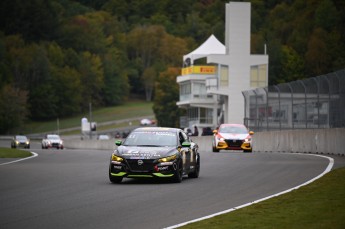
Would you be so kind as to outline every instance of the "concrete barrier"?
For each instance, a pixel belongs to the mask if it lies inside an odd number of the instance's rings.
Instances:
[[[336,128],[332,129],[318,129],[296,130],[273,131],[267,132],[258,132],[254,134],[253,139],[253,151],[276,152],[285,152],[308,153],[331,154],[337,155],[341,155],[345,156],[345,128]]]
[[[115,149],[115,139],[105,140],[97,140],[93,139],[89,140],[90,139],[85,140],[77,139],[64,139],[64,144],[65,148],[72,149],[94,149],[107,150],[111,150]]]
[[[285,152],[308,153],[331,154],[345,156],[345,128],[337,128],[333,129],[318,129],[296,130],[275,131],[265,132],[256,132],[253,137],[253,151],[270,152]],[[77,149],[93,149],[112,150],[116,148],[115,143],[115,139],[107,140],[91,140],[69,139],[65,139],[64,142],[66,148]],[[198,137],[191,137],[193,141],[197,143],[201,151],[212,151],[212,136],[200,136]]]
[[[74,149],[93,149],[110,150],[114,150],[116,147],[115,142],[117,139],[104,140],[86,139],[82,140],[77,138],[64,138],[64,144],[65,148]],[[212,136],[202,136],[198,137],[192,137],[192,140],[198,144],[201,151],[202,150],[212,150]]]

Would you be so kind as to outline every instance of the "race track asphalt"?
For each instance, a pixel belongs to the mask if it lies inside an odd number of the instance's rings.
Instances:
[[[201,166],[200,177],[196,179],[186,178],[179,184],[163,181],[126,179],[120,184],[111,184],[108,179],[108,165],[111,151],[101,150],[58,150],[54,149],[42,150],[38,143],[29,150],[38,154],[35,158],[10,164],[0,165],[0,229],[15,228],[35,229],[40,228],[84,228],[118,228],[163,228],[215,213],[253,201],[291,188],[301,184],[315,177],[323,172],[330,162],[325,158],[302,154],[252,153],[222,151],[218,153],[213,153],[209,151],[201,151]]]

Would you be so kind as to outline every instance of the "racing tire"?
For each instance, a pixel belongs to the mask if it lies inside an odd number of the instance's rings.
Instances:
[[[198,157],[195,169],[194,171],[188,174],[188,177],[191,178],[197,178],[199,177],[200,167],[200,157]]]
[[[110,182],[114,184],[118,184],[122,182],[123,178],[124,177],[117,177],[109,176],[109,178]]]
[[[219,152],[219,149],[217,149],[214,141],[216,140],[213,140],[212,145],[212,151],[215,152]]]
[[[219,151],[219,149],[215,149],[217,148],[213,146],[212,149],[212,150],[214,153],[218,153]]]
[[[179,162],[175,165],[177,165],[177,167],[174,173],[174,177],[173,175],[172,180],[174,183],[181,183],[183,178],[183,167],[182,162]]]
[[[110,171],[109,172],[109,178],[110,182],[114,184],[118,184],[122,182],[123,178],[124,177],[117,177],[111,176]]]
[[[244,153],[252,153],[252,149],[250,150],[243,150]]]

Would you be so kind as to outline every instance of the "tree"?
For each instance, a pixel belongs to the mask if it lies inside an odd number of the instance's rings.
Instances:
[[[318,28],[314,32],[311,36],[308,43],[308,49],[305,55],[306,63],[306,68],[310,76],[315,76],[327,73],[327,69],[330,69],[331,63],[331,56],[328,49],[326,41],[328,34],[327,32],[322,29]]]
[[[179,87],[176,81],[176,77],[180,72],[180,68],[169,68],[165,71],[160,73],[156,82],[155,89],[155,94],[154,101],[153,110],[157,119],[159,126],[172,127],[179,127],[179,118],[182,111],[181,109],[177,107],[176,103],[179,98]]]
[[[59,24],[57,13],[52,3],[54,1],[38,0],[23,1],[17,0],[2,0],[0,3],[0,30],[4,31],[6,35],[10,35],[21,34],[25,40],[32,41],[49,40],[55,37]]]
[[[153,67],[149,67],[144,70],[143,76],[143,80],[145,88],[146,99],[147,101],[151,101],[152,94],[157,73],[155,69]]]
[[[179,38],[169,34],[165,30],[162,26],[151,25],[153,26],[138,26],[128,33],[128,50],[129,60],[135,64],[138,74],[132,76],[139,76],[141,83],[145,89],[146,99],[150,101],[153,87],[153,81],[155,80],[157,73],[163,70],[168,66],[178,66],[181,62],[181,56],[187,52],[187,43],[185,39]]]
[[[90,102],[96,106],[102,105],[101,91],[104,86],[104,71],[101,59],[98,55],[92,54],[87,51],[81,54],[81,64],[78,70],[81,74],[82,90],[82,109],[87,109]]]
[[[283,46],[282,49],[282,56],[283,54],[282,61],[282,67],[281,78],[284,79],[284,82],[296,81],[297,80],[305,78],[305,68],[303,60],[304,60],[294,49],[288,46]]]
[[[0,134],[7,134],[12,129],[21,126],[26,118],[28,114],[27,103],[27,96],[28,92],[17,88],[15,88],[11,85],[6,85],[1,89],[0,94]]]
[[[315,11],[315,26],[324,29],[324,30],[329,32],[333,30],[335,25],[339,24],[340,19],[339,14],[334,4],[331,0],[322,0]]]
[[[55,89],[57,111],[56,113],[57,117],[67,117],[71,115],[81,113],[81,108],[80,104],[82,104],[83,100],[82,96],[81,77],[80,73],[75,69],[68,66],[65,66],[61,68],[56,67],[52,66],[51,72],[55,86],[54,91]]]
[[[114,47],[108,50],[107,54],[105,54],[103,58],[104,78],[103,98],[105,103],[107,106],[121,104],[127,99],[129,92],[130,86],[128,80],[128,73],[126,68],[127,60],[125,53],[118,49]]]

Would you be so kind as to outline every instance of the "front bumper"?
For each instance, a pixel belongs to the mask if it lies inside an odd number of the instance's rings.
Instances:
[[[28,148],[30,147],[30,143],[24,142],[15,142],[15,147],[19,147]]]
[[[217,145],[216,144],[216,149],[219,150],[252,150],[252,147],[250,142],[246,142],[243,140],[239,140],[227,139],[224,141],[219,141]]]
[[[154,160],[147,159],[141,160],[143,162],[138,163],[139,160],[135,159],[128,159],[121,162],[113,161],[110,162],[109,174],[112,176],[117,177],[140,178],[152,178],[157,177],[161,178],[170,177],[174,176],[174,174],[177,168],[176,160],[172,162],[159,163]]]

